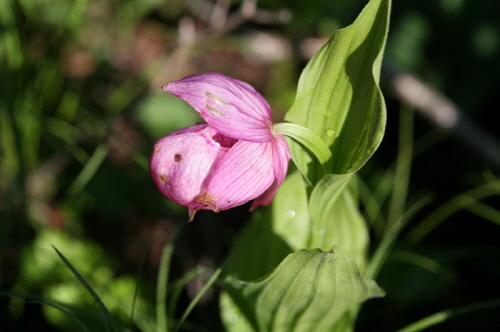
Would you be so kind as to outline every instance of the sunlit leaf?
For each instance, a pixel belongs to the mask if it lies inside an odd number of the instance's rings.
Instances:
[[[382,296],[383,292],[373,280],[367,280],[362,277],[352,258],[344,248],[334,246],[331,252],[327,253],[317,249],[299,251],[286,257],[276,270],[263,280],[254,283],[237,280],[229,280],[226,287],[229,296],[225,300],[232,301],[235,308],[233,312],[226,310],[233,308],[226,302],[225,323],[228,331],[257,331],[261,332],[272,331],[329,331],[348,310],[369,298]]]
[[[348,312],[366,299],[384,294],[373,281],[363,279],[356,264],[364,267],[368,238],[366,226],[358,210],[351,192],[344,189],[353,175],[369,158],[377,148],[382,138],[385,124],[385,104],[378,86],[382,54],[387,31],[390,0],[372,0],[351,26],[335,33],[327,44],[315,55],[302,74],[295,102],[285,120],[307,128],[324,142],[333,155],[329,163],[322,160],[319,143],[315,151],[306,145],[315,144],[313,140],[291,142],[292,156],[299,170],[315,187],[308,194],[297,174],[289,178],[280,190],[271,207],[257,214],[237,242],[226,268],[230,281],[221,297],[222,320],[229,331],[329,331],[338,327],[345,331],[353,326]],[[347,249],[335,246],[331,254],[318,249],[304,250],[285,256],[297,248],[319,248],[327,250],[339,243]],[[260,282],[250,283],[245,281],[259,279],[274,268],[273,272]],[[298,218],[293,221],[285,219],[288,214]]]
[[[390,0],[372,0],[364,9],[354,23],[346,28],[335,32],[327,44],[320,49],[308,64],[301,76],[295,101],[285,120],[307,127],[324,140],[332,152],[333,166],[327,173],[344,174],[358,170],[370,157],[378,146],[383,136],[386,118],[385,103],[378,85],[382,57],[388,26],[390,6]],[[314,183],[321,179],[325,174],[316,160],[298,142],[291,145],[293,158],[299,169]]]

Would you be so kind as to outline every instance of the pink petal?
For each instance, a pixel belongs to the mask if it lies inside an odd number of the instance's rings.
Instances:
[[[209,180],[202,200],[197,200],[198,204],[200,203],[211,206],[214,211],[223,210],[240,205],[249,201],[262,194],[273,182],[275,177],[273,167],[273,143],[257,143],[242,141],[238,141],[229,151],[219,166],[214,172]],[[199,205],[193,205],[190,209],[198,209]]]
[[[202,124],[178,130],[164,137],[155,144],[154,151],[150,161],[150,170],[154,181],[160,192],[166,197],[176,203],[187,206],[197,199],[198,199],[205,186],[205,180],[218,165],[218,161],[223,159],[228,150],[211,138],[217,133],[205,124]]]
[[[277,191],[283,182],[286,176],[289,162],[290,158],[290,152],[289,147],[282,135],[277,135],[273,144],[273,161],[275,180],[271,186],[261,195],[255,199],[251,207],[251,211],[260,206],[269,205],[276,194]]]
[[[270,108],[266,100],[252,87],[247,83],[216,73],[206,73],[186,77],[181,80],[168,83],[163,89],[184,100],[194,107],[211,127],[226,136],[253,142],[271,142],[274,138],[270,129],[272,125]]]

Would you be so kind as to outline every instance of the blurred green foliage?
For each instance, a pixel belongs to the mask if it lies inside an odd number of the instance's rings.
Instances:
[[[38,302],[41,296],[46,302],[59,301],[72,305],[72,312],[96,331],[103,330],[95,304],[50,246],[55,245],[89,281],[121,324],[129,325],[136,284],[141,285],[135,304],[135,330],[152,330],[155,277],[164,243],[174,242],[176,248],[170,273],[179,290],[174,291],[179,312],[171,310],[177,319],[207,277],[195,267],[221,264],[233,239],[246,217],[245,208],[214,215],[201,212],[194,223],[186,225],[186,210],[162,199],[149,179],[147,162],[153,142],[166,133],[201,120],[184,103],[161,92],[161,84],[193,73],[217,71],[251,83],[271,101],[276,121],[280,121],[293,102],[298,76],[316,42],[321,43],[332,31],[350,24],[365,4],[364,0],[258,1],[258,11],[248,19],[237,15],[241,1],[232,1],[227,22],[230,29],[218,30],[217,20],[207,17],[207,1],[143,0],[6,0],[0,1],[0,300],[0,325],[4,331],[75,331],[73,318]],[[369,302],[359,321],[359,331],[393,331],[436,311],[499,297],[497,284],[500,273],[498,235],[499,210],[497,178],[465,147],[430,128],[423,120],[415,119],[416,147],[425,145],[424,134],[438,141],[411,162],[413,171],[408,192],[410,204],[428,193],[434,193],[434,202],[416,213],[409,223],[410,231],[429,215],[437,221],[434,231],[417,243],[403,239],[396,241],[396,250],[380,273],[378,281],[387,293],[386,299]],[[496,109],[498,102],[500,3],[456,0],[394,2],[385,62],[395,68],[414,72],[453,99],[470,116],[498,137]],[[368,188],[378,194],[380,211],[386,212],[388,198],[382,194],[398,180],[389,166],[396,154],[399,100],[388,98],[388,131],[380,150],[362,173]],[[495,331],[497,321],[495,308],[454,319],[432,331],[467,330]],[[207,294],[188,319],[191,330],[220,330],[213,294]],[[454,196],[480,185],[489,186],[488,195],[471,194],[473,199],[455,209]],[[443,204],[450,210],[444,219],[431,214]]]

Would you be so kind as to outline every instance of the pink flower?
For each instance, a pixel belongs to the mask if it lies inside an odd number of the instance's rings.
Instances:
[[[282,135],[273,133],[270,108],[265,99],[252,87],[246,83],[217,73],[206,73],[187,77],[182,80],[168,83],[163,89],[186,101],[198,111],[206,123],[178,130],[160,139],[155,145],[153,154],[150,160],[150,170],[154,181],[160,192],[167,198],[178,204],[189,207],[190,222],[199,209],[210,209],[216,212],[234,207],[255,199],[250,209],[270,204],[286,175],[290,154],[288,146]]]

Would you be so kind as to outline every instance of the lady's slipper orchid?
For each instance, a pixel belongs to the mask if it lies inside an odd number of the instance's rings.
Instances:
[[[217,73],[207,73],[187,77],[181,80],[168,83],[163,89],[186,101],[198,111],[206,123],[178,130],[160,139],[155,145],[153,154],[150,161],[150,169],[154,182],[163,195],[174,202],[189,207],[190,222],[199,209],[211,209],[216,212],[234,207],[255,199],[251,209],[270,203],[285,178],[290,157],[289,147],[281,134],[274,134],[270,108],[266,100],[252,87],[246,83]]]

